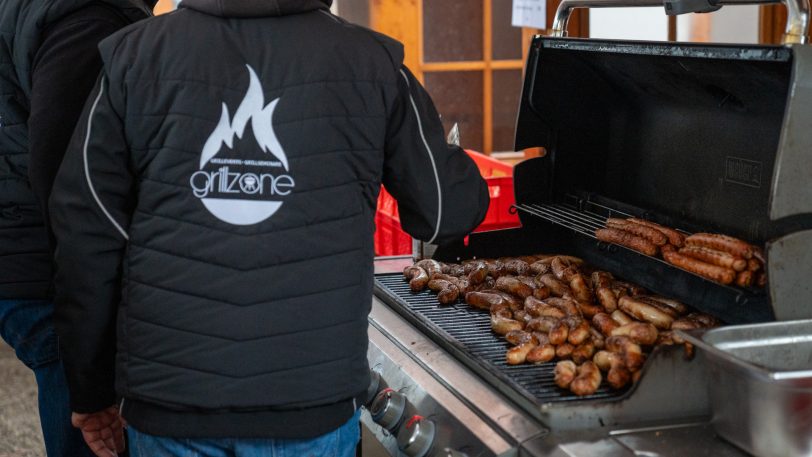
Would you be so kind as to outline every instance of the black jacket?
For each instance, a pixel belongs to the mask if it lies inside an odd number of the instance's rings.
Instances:
[[[327,0],[184,0],[182,10],[135,24],[105,41],[101,47],[105,67],[100,86],[90,99],[56,183],[50,204],[57,238],[57,322],[75,411],[99,410],[114,402],[112,374],[115,358],[117,394],[125,398],[123,413],[131,425],[148,434],[190,437],[313,437],[334,429],[349,418],[368,384],[367,319],[372,291],[374,212],[382,181],[398,200],[404,229],[419,239],[441,243],[462,238],[482,221],[488,205],[487,188],[472,160],[460,148],[446,145],[440,120],[427,94],[403,65],[401,44],[330,15]]]
[[[48,297],[51,281],[51,253],[40,201],[36,198],[29,180],[29,153],[33,140],[45,140],[40,137],[32,139],[29,133],[33,82],[32,73],[40,53],[40,49],[49,28],[63,19],[93,3],[106,4],[120,16],[122,21],[129,23],[147,16],[146,9],[127,0],[1,0],[0,5],[0,67],[0,157],[0,299],[38,299]],[[49,141],[39,145],[59,148],[58,154],[61,159],[66,140],[57,146],[58,132],[48,132]],[[60,112],[64,124],[72,124],[79,113]],[[69,99],[75,94],[89,91],[78,83],[64,99]],[[89,38],[93,32],[83,31]],[[72,63],[82,65],[88,61]],[[52,105],[51,112],[58,108]]]

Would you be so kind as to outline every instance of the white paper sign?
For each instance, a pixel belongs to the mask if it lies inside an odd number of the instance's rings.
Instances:
[[[542,29],[546,29],[546,0],[513,0],[512,25],[516,27],[525,27]]]

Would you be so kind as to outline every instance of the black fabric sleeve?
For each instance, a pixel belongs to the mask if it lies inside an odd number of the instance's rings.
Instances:
[[[383,181],[384,185],[397,201],[403,229],[417,239],[436,244],[441,244],[460,239],[475,229],[484,219],[489,203],[489,196],[487,186],[476,165],[463,149],[446,143],[443,127],[430,96],[405,66],[399,74],[399,92],[389,116]]]
[[[122,295],[123,260],[128,241],[127,231],[134,206],[134,176],[130,167],[129,152],[125,139],[123,121],[119,114],[123,112],[123,96],[103,76],[92,94],[77,126],[56,179],[50,200],[51,216],[57,243],[55,256],[57,267],[55,279],[55,323],[68,382],[73,411],[83,413],[98,411],[115,404],[114,375],[114,360],[116,352],[116,325],[117,311]]]
[[[86,7],[59,21],[45,31],[43,41],[34,58],[32,69],[32,90],[29,123],[29,180],[48,224],[48,208],[47,203],[56,174],[85,103],[98,78],[102,63],[97,47],[99,42],[128,24],[123,18],[109,7],[95,5]]]

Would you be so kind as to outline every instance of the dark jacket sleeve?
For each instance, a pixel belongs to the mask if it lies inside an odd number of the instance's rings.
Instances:
[[[47,221],[48,213],[47,203],[54,180],[75,127],[86,101],[98,78],[103,63],[97,47],[99,42],[128,24],[119,14],[107,6],[91,5],[57,22],[44,32],[43,40],[34,58],[32,69],[32,90],[29,121],[29,180]]]
[[[487,186],[476,165],[463,149],[446,143],[443,127],[430,96],[409,71],[405,67],[400,70],[398,94],[389,115],[383,181],[384,185],[397,201],[403,229],[415,238],[431,243],[441,244],[460,239],[475,229],[484,219],[489,203],[489,196]]]
[[[114,377],[114,360],[116,352],[116,313],[121,298],[122,262],[128,241],[127,232],[134,204],[133,175],[131,171],[122,118],[122,96],[111,87],[103,76],[89,99],[70,144],[56,179],[50,201],[51,217],[57,242],[55,257],[57,266],[55,281],[56,291],[55,324],[60,340],[60,349],[67,376],[73,411],[85,413],[98,411],[115,404]]]

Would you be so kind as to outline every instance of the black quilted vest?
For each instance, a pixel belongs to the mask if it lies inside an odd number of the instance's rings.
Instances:
[[[34,57],[41,44],[43,31],[52,23],[97,0],[1,0],[0,6],[0,299],[30,299],[47,297],[51,281],[51,258],[46,230],[40,208],[28,182],[28,122],[31,93],[31,68]],[[150,13],[127,0],[102,0],[121,10],[122,14],[134,21],[144,17]]]

